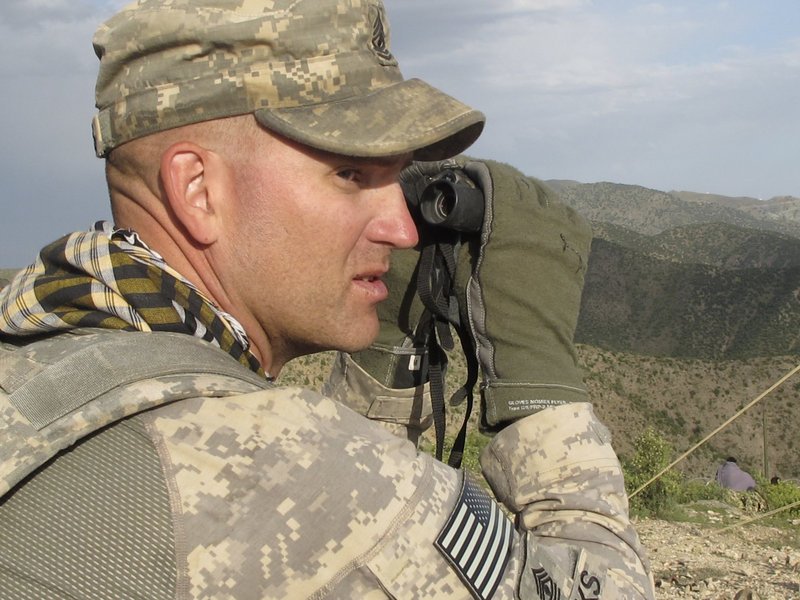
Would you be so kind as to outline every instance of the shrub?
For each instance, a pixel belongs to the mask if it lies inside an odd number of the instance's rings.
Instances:
[[[653,429],[649,427],[634,441],[634,454],[631,460],[622,460],[627,492],[632,494],[669,464],[673,451],[672,445]],[[682,475],[677,472],[669,470],[630,500],[631,513],[657,515],[675,503],[681,487]]]
[[[800,488],[792,482],[781,481],[776,484],[766,484],[758,487],[758,492],[766,499],[768,509],[773,510],[799,502],[800,502]],[[800,507],[789,509],[788,513],[797,516],[800,512]]]
[[[697,480],[684,481],[679,489],[676,500],[682,504],[688,504],[694,502],[709,500],[725,501],[727,497],[724,489],[715,481],[708,482]]]

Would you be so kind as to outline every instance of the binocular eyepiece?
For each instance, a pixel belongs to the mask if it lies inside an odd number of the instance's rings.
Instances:
[[[475,232],[480,231],[483,222],[485,203],[483,193],[476,185],[461,169],[446,169],[430,179],[419,195],[419,212],[424,222],[430,225],[462,232]]]

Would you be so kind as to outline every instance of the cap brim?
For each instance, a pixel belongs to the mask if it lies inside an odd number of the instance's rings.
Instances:
[[[274,132],[311,147],[338,154],[361,157],[381,157],[412,153],[417,160],[442,160],[463,152],[479,137],[485,122],[484,115],[418,79],[410,79],[381,88],[372,93],[330,103],[286,108],[258,109],[254,113],[260,123]]]

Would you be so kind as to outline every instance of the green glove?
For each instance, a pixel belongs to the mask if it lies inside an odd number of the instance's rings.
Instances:
[[[455,278],[456,292],[470,332],[481,370],[481,428],[486,432],[495,432],[511,422],[548,407],[575,401],[588,401],[588,394],[583,385],[573,341],[580,305],[581,294],[591,241],[591,232],[587,222],[540,182],[505,164],[489,161],[478,162],[464,157],[455,160],[433,163],[417,163],[411,167],[418,177],[430,180],[445,168],[459,168],[482,190],[485,200],[483,222],[479,233],[462,233]]]
[[[465,170],[483,189],[486,199],[485,219],[477,246],[470,246],[474,267],[469,275],[457,272],[457,287],[465,289],[470,322],[483,375],[482,390],[482,426],[488,430],[497,430],[509,422],[551,406],[589,399],[583,384],[573,340],[579,312],[583,281],[591,244],[591,231],[588,223],[540,182],[504,164],[486,161],[482,163],[466,163]]]

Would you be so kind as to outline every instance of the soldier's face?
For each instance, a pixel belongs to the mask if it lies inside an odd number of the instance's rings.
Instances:
[[[352,351],[364,348],[374,340],[379,329],[375,306],[387,297],[387,289],[381,278],[388,269],[392,249],[413,247],[418,241],[416,228],[409,213],[397,177],[410,160],[410,155],[378,159],[356,159],[317,151],[264,132],[264,141],[243,165],[236,165],[236,191],[239,209],[234,234],[238,239],[230,247],[229,262],[235,266],[237,301],[262,328],[277,364],[303,354],[328,349]]]

